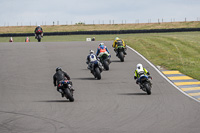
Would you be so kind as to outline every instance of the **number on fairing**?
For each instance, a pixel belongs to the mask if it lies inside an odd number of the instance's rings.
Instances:
[[[91,54],[90,57],[90,61],[95,61],[96,59],[95,55]]]

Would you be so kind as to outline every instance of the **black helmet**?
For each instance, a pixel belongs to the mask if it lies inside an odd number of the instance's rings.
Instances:
[[[57,67],[56,70],[56,72],[60,70],[61,71],[62,70],[61,67]]]

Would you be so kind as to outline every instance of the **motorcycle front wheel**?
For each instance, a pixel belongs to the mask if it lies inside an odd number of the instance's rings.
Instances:
[[[41,35],[38,35],[37,39],[39,43],[40,41],[41,43]]]

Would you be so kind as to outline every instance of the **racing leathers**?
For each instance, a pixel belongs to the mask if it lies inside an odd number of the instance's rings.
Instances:
[[[113,43],[112,47],[115,48],[114,50],[116,53],[118,46],[123,46],[124,48],[124,52],[125,56],[127,53],[125,52],[126,50],[126,46],[125,42],[121,39],[117,38],[119,39],[116,39]]]
[[[70,79],[69,75],[65,72],[61,70],[59,70],[57,71],[56,72],[53,77],[53,82],[54,86],[57,86],[57,90],[59,92],[62,94],[62,98],[64,95],[62,89],[63,88],[58,86],[60,83],[62,81],[68,79],[66,80],[70,80]],[[73,82],[69,81],[71,85],[73,84],[71,83]],[[74,91],[73,87],[72,90],[73,91]]]
[[[86,64],[87,62],[88,66],[87,68],[91,70],[92,68],[92,66],[93,62],[97,60],[97,58],[95,54],[89,54],[87,57]]]
[[[97,56],[101,53],[107,52],[109,55],[109,52],[106,46],[102,45],[98,47],[97,50],[96,54]]]
[[[97,58],[100,58],[104,53],[108,55],[108,62],[111,63],[110,59],[111,55],[110,55],[108,50],[106,46],[102,45],[98,47],[97,50],[97,54],[96,52]]]
[[[137,68],[134,73],[134,79],[136,79],[136,83],[137,85],[140,81],[140,76],[143,75],[148,75],[149,77],[150,73],[147,71],[148,70],[142,67],[139,68]]]
[[[43,37],[43,29],[39,26],[38,25],[35,29],[34,34],[35,32],[35,39],[37,35],[40,34],[41,34],[41,37]]]

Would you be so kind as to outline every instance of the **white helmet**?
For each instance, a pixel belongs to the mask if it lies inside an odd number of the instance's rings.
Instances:
[[[99,46],[104,45],[104,43],[100,43]]]
[[[120,37],[116,37],[115,40],[118,40],[119,38]]]
[[[142,64],[137,64],[137,69],[143,69],[143,68]]]
[[[37,26],[40,27],[40,25]]]
[[[94,51],[92,50],[89,51],[90,54],[94,54]]]

